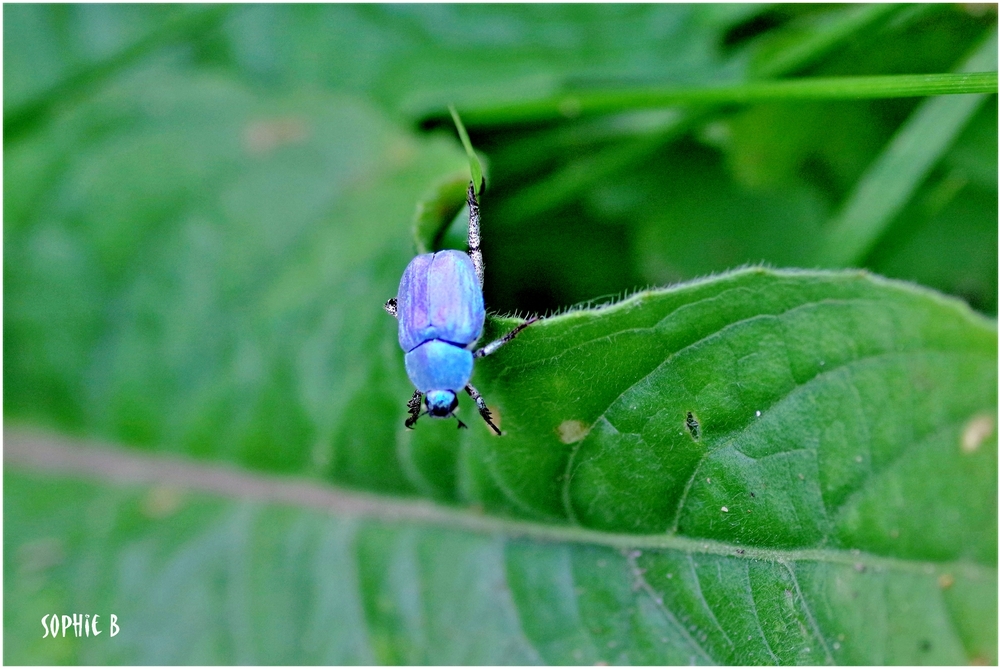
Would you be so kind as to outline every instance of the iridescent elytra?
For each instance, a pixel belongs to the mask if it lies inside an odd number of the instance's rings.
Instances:
[[[426,403],[426,414],[435,418],[453,417],[458,404],[457,393],[464,389],[475,402],[482,418],[499,435],[502,431],[493,423],[491,413],[481,395],[470,383],[474,359],[492,354],[538,318],[530,318],[503,337],[480,348],[474,348],[482,333],[485,317],[483,294],[484,266],[480,245],[480,220],[479,205],[474,185],[470,183],[467,190],[469,219],[467,252],[448,250],[415,256],[405,269],[396,296],[385,303],[386,311],[397,318],[399,343],[405,354],[405,365],[408,376],[416,389],[407,406],[409,415],[405,422],[406,428],[412,428],[421,414],[421,399]],[[459,428],[467,426],[459,419]]]

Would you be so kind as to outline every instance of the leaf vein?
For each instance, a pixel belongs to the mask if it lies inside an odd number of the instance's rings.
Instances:
[[[709,664],[715,663],[707,652],[697,641],[664,603],[662,598],[644,577],[643,570],[638,567],[637,563],[638,551],[629,551],[626,556],[633,578],[638,585],[667,619],[702,657]]]
[[[787,570],[792,580],[798,599],[802,602],[803,610],[812,628],[814,634],[822,646],[826,657],[827,663],[831,665],[835,664],[833,656],[827,641],[823,635],[812,612],[809,604],[802,591],[793,567],[786,561],[778,561]]]
[[[699,576],[692,554],[688,553],[687,557],[694,579],[694,584],[699,600],[704,607],[712,621],[722,634],[726,642],[731,648],[735,649],[735,645],[728,635],[715,615],[713,610],[707,601],[702,590]]]
[[[750,597],[750,603],[752,607],[752,615],[760,633],[761,638],[767,651],[773,660],[775,665],[780,664],[780,661],[773,651],[761,624],[758,608],[757,608],[753,586],[749,571],[750,567],[750,563],[746,562],[744,570],[746,580],[747,590]]]

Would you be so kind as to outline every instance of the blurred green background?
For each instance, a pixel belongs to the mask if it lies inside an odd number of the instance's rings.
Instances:
[[[5,33],[5,124],[9,149],[17,150],[62,108],[99,95],[118,78],[201,75],[266,96],[281,97],[305,90],[329,91],[363,101],[405,133],[452,132],[447,123],[426,123],[428,117],[442,119],[445,104],[478,105],[542,97],[558,91],[604,87],[735,82],[766,72],[776,59],[861,8],[826,6],[560,6],[538,7],[408,6],[266,6],[229,8],[78,6],[10,8]],[[749,263],[765,262],[778,266],[812,267],[818,234],[920,99],[774,103],[714,110],[690,128],[663,133],[671,120],[658,112],[547,124],[540,127],[470,126],[473,142],[490,159],[487,302],[498,312],[521,310],[540,312],[639,287],[669,283]],[[862,265],[887,276],[911,280],[957,295],[985,314],[997,313],[996,98],[991,96],[943,153]],[[858,21],[782,73],[806,76],[948,72],[960,62],[995,21],[995,7],[972,5],[900,6]],[[28,176],[16,169],[9,179],[8,226],[24,219],[18,204],[51,173]],[[148,164],[137,157],[136,171]]]
[[[394,423],[408,394],[382,308],[414,247],[412,228],[418,206],[434,226],[462,216],[453,194],[469,169],[445,108],[455,102],[487,167],[488,187],[483,202],[487,308],[494,313],[541,313],[758,262],[781,267],[831,267],[823,248],[832,226],[865,186],[903,195],[881,215],[874,243],[849,265],[941,290],[993,319],[997,313],[997,95],[965,97],[965,107],[943,107],[934,141],[917,137],[908,155],[927,168],[912,174],[870,172],[928,103],[920,98],[722,104],[578,116],[570,104],[561,118],[527,123],[503,117],[518,102],[604,90],[735,84],[770,78],[953,72],[985,51],[995,71],[997,5],[740,5],[5,5],[4,18],[4,413],[7,424],[30,424],[140,447],[324,479],[377,491],[449,498],[436,480],[420,491],[381,463],[394,456]],[[10,633],[38,621],[8,618],[11,605],[37,598],[30,551],[5,551],[5,630],[16,661],[120,661],[116,657],[23,648]],[[64,490],[14,479],[5,490],[5,549],[13,526],[23,533]],[[124,661],[171,661],[172,655],[124,655]],[[33,511],[11,518],[11,494]],[[316,661],[292,654],[281,661]]]

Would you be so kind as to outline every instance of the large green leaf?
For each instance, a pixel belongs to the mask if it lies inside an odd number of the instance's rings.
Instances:
[[[283,481],[228,480],[210,468],[168,466],[111,452],[126,476],[169,486],[131,493],[17,476],[8,479],[8,554],[22,557],[5,568],[14,587],[6,608],[38,613],[97,601],[137,625],[134,649],[69,643],[68,659],[138,662],[479,662],[524,661],[945,663],[994,659],[996,566],[996,331],[959,305],[909,287],[855,275],[750,271],[671,290],[638,295],[613,307],[565,314],[537,325],[507,350],[483,363],[478,381],[502,416],[506,436],[495,439],[479,423],[456,446],[459,487],[442,474],[442,423],[396,432],[396,457],[382,463],[385,478],[406,477],[414,487],[460,497],[477,511],[451,512],[414,502],[366,502],[317,489],[288,493]],[[15,435],[14,459],[84,473],[110,471],[78,447],[58,449]],[[241,501],[180,503],[173,485],[298,504],[284,511]],[[330,520],[303,505],[375,519],[357,524]],[[534,523],[493,520],[484,509],[539,518]],[[333,641],[318,635],[328,624],[340,631]],[[364,437],[341,448],[367,449]],[[117,574],[110,582],[86,574]]]
[[[113,88],[98,102],[78,108],[44,133],[7,150],[5,254],[8,412],[110,435],[131,443],[228,457],[261,466],[300,470],[324,455],[301,447],[328,438],[358,385],[378,370],[356,354],[374,334],[385,341],[386,315],[373,308],[392,294],[412,245],[407,232],[415,203],[435,181],[467,170],[461,151],[443,139],[421,141],[396,132],[360,101],[316,93],[273,99],[257,99],[245,90],[208,77],[178,78],[155,68]],[[102,127],[110,117],[117,120],[115,129]]]
[[[285,479],[260,479],[209,466],[178,463],[50,440],[30,433],[7,433],[8,459],[42,469],[156,485],[125,489],[76,483],[37,474],[6,475],[7,661],[171,663],[530,663],[925,663],[994,662],[996,657],[996,546],[995,333],[966,310],[932,295],[858,276],[753,272],[636,298],[605,310],[567,314],[536,326],[547,335],[492,361],[509,435],[499,439],[472,432],[494,459],[525,454],[521,446],[573,452],[564,498],[579,522],[519,522],[412,502],[373,499]],[[527,424],[555,416],[586,418],[588,402],[569,402],[574,377],[616,366],[630,383],[593,424],[567,418],[549,433]],[[37,639],[38,621],[47,613],[81,609],[117,614],[123,628],[120,639]],[[683,470],[685,451],[702,450],[675,514],[655,513],[673,469]],[[674,521],[672,530],[638,534],[630,517],[608,518],[625,500],[648,520]],[[652,373],[629,373],[622,346],[653,366]],[[538,454],[519,469],[523,481],[537,481]],[[541,383],[554,395],[543,400],[516,392]],[[490,458],[471,456],[466,464],[490,467]],[[184,488],[215,492],[214,498],[182,492]]]

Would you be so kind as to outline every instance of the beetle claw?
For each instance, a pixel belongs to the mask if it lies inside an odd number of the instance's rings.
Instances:
[[[420,409],[422,397],[422,393],[418,390],[416,390],[407,403],[408,417],[405,422],[405,427],[412,430],[420,415]]]

